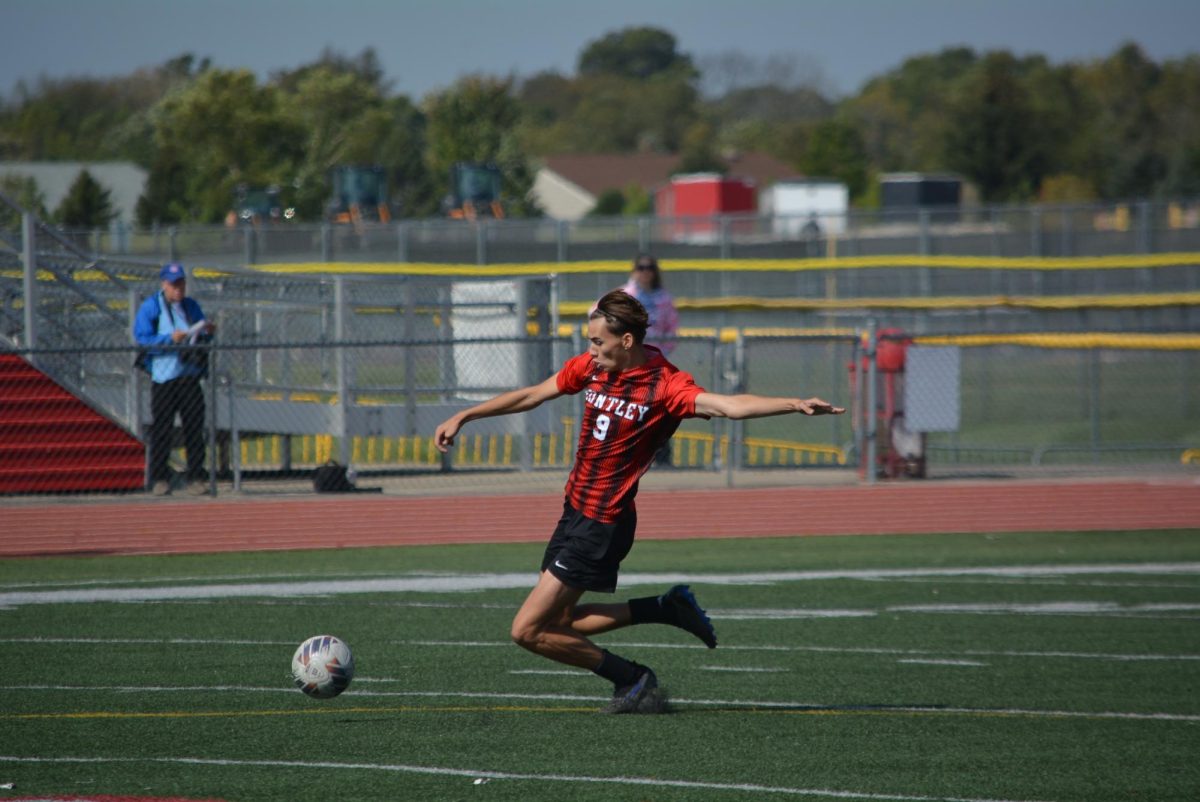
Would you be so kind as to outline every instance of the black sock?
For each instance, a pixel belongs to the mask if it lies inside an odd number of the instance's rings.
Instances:
[[[630,608],[631,624],[654,623],[673,624],[673,615],[668,611],[663,609],[658,596],[632,599],[628,603]]]
[[[608,680],[618,687],[632,685],[645,670],[642,666],[604,650],[600,664],[594,669],[594,673]]]

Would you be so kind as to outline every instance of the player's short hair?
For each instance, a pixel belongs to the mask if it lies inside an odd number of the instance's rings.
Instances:
[[[603,296],[589,315],[589,319],[604,319],[609,330],[618,336],[628,333],[633,335],[635,342],[642,344],[649,324],[649,316],[645,309],[637,299],[620,289],[616,289]]]

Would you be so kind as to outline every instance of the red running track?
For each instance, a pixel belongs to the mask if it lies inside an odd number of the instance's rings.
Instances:
[[[461,543],[546,541],[561,511],[561,495],[531,495],[463,497],[300,496],[284,498],[224,498],[191,500],[69,501],[0,505],[0,557],[30,555],[176,553]],[[653,539],[972,532],[1200,529],[1200,483],[1191,480],[1137,481],[1104,482],[895,483],[870,486],[647,492],[640,495],[638,538]]]

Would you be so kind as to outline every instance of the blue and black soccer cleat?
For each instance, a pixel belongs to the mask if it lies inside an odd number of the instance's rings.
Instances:
[[[643,672],[632,685],[617,688],[612,699],[600,712],[607,714],[655,714],[667,712],[664,698],[659,689],[656,674],[650,669],[645,667]]]
[[[689,632],[704,642],[710,650],[718,645],[714,629],[706,612],[700,607],[688,585],[676,585],[659,597],[659,603],[674,625]]]

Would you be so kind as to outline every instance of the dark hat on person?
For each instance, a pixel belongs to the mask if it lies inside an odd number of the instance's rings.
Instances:
[[[160,271],[160,280],[173,283],[186,278],[186,274],[182,265],[175,262],[164,264]]]

